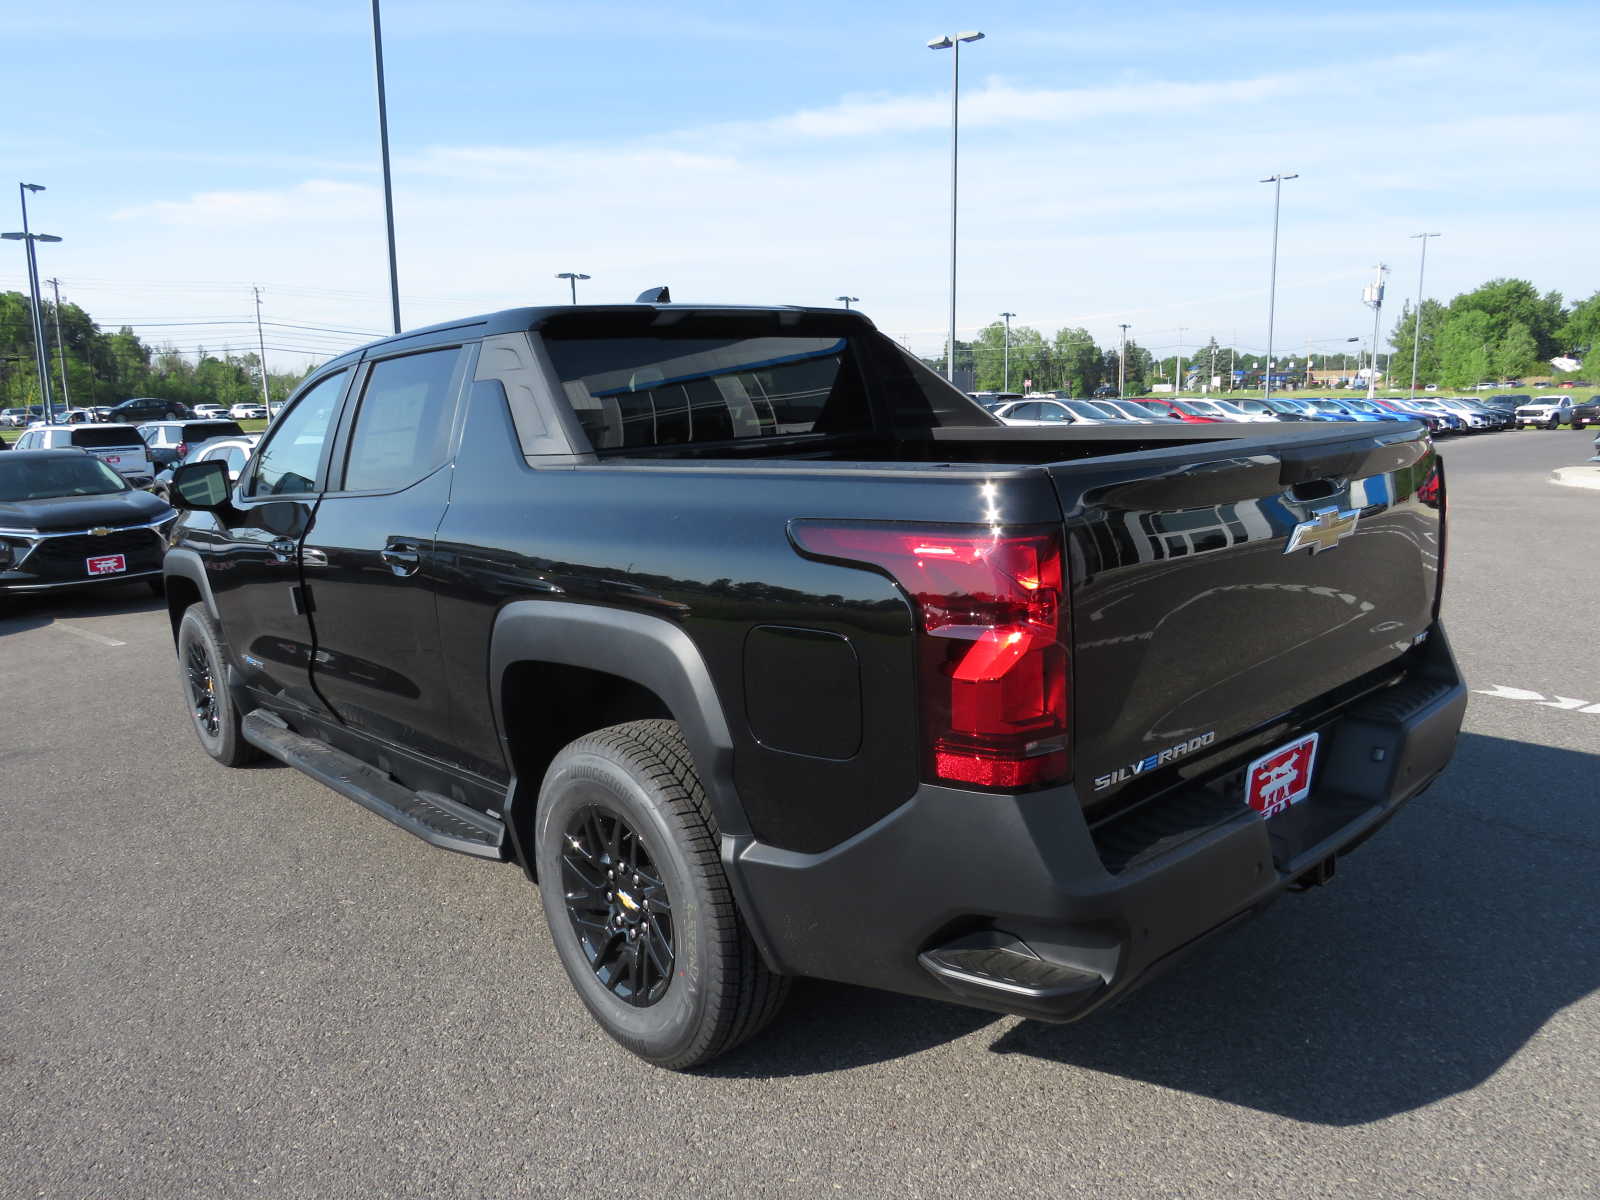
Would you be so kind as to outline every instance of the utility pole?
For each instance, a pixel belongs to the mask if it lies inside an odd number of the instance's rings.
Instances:
[[[1413,359],[1410,388],[1407,399],[1413,398],[1416,390],[1420,344],[1420,323],[1425,271],[1426,249],[1429,239],[1442,236],[1438,233],[1424,233],[1411,235],[1412,240],[1421,239],[1421,255],[1419,265],[1419,277],[1413,335]]]
[[[67,370],[67,362],[60,324],[60,309],[59,278],[52,278],[46,281],[52,286],[54,298],[54,320],[60,368],[63,406],[67,409],[71,407]]]
[[[1178,331],[1177,355],[1175,361],[1174,390],[1174,397],[1176,397],[1182,385],[1183,336],[1187,328],[1179,326]]]
[[[261,289],[257,286],[252,286],[254,296],[258,337],[259,366],[261,378],[261,384],[264,406],[268,406],[270,415],[270,401],[268,387],[267,368],[262,327],[261,310]]]
[[[1126,367],[1126,351],[1127,331],[1131,325],[1122,322],[1119,326],[1121,333],[1121,339],[1119,353],[1118,394],[1120,398],[1125,391]]]
[[[1003,354],[1003,384],[1002,391],[1009,391],[1009,356],[1010,334],[1010,321],[1017,314],[1010,312],[1003,312],[1001,315],[1005,321],[1004,349]]]
[[[1375,282],[1364,290],[1363,302],[1373,309],[1374,318],[1367,397],[1369,401],[1375,397],[1379,340],[1380,315],[1385,287],[1383,279],[1389,268],[1381,262],[1375,266]]]

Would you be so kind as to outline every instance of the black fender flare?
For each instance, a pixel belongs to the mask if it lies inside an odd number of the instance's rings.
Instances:
[[[733,739],[722,706],[699,648],[681,627],[661,617],[619,609],[559,600],[529,600],[510,603],[499,612],[491,636],[489,662],[494,716],[507,763],[515,761],[504,721],[503,686],[509,668],[520,662],[539,662],[603,671],[646,687],[662,700],[682,731],[717,820],[721,837],[720,856],[747,925],[769,964],[773,959],[743,886],[737,855],[752,841],[748,819],[737,796],[733,771]],[[503,817],[522,867],[532,876],[533,849],[523,844],[532,823],[542,780],[513,778],[507,790]]]
[[[210,616],[220,622],[220,616],[204,563],[197,552],[183,548],[172,548],[167,551],[163,559],[163,576],[181,578],[195,585]]]

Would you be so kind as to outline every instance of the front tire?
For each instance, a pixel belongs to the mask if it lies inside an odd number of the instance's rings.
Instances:
[[[552,761],[541,788],[534,834],[536,868],[546,920],[563,966],[587,1009],[609,1036],[634,1054],[658,1066],[679,1071],[704,1064],[755,1034],[774,1017],[787,993],[789,980],[768,970],[738,912],[718,854],[719,830],[677,723],[651,719],[603,729],[569,744]]]
[[[259,760],[263,753],[243,738],[240,728],[242,718],[225,683],[225,642],[220,628],[201,603],[194,603],[185,612],[178,629],[178,674],[193,726],[202,746],[211,757],[224,766],[237,767]]]

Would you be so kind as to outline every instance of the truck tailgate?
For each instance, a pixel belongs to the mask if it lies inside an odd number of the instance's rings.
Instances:
[[[1434,619],[1441,544],[1441,481],[1432,445],[1423,431],[1389,425],[1311,437],[1253,436],[1243,443],[1221,442],[1049,467],[1066,519],[1072,619],[1075,776],[1086,805],[1110,804],[1124,787],[1188,755],[1218,747],[1403,655]]]

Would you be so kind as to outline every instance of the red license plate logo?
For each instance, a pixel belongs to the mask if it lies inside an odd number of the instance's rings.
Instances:
[[[116,464],[121,462],[120,456],[116,455],[107,455],[102,458],[108,464]]]
[[[120,573],[126,571],[126,557],[121,554],[90,557],[86,561],[86,572],[92,576]]]
[[[1247,770],[1247,801],[1252,808],[1270,818],[1309,796],[1319,733],[1310,733],[1255,760]]]

